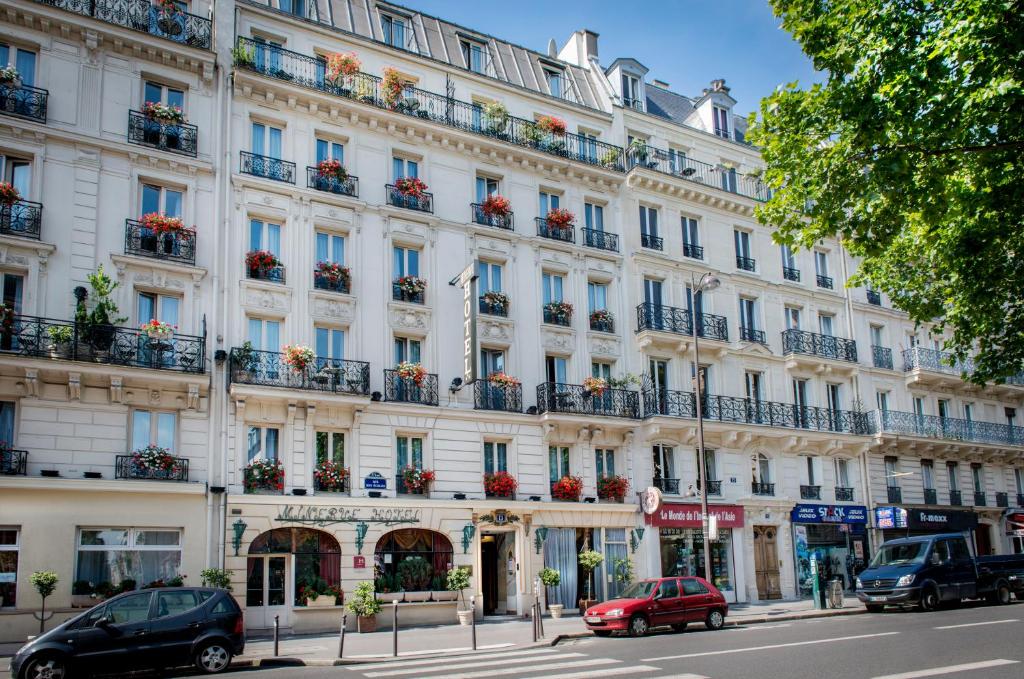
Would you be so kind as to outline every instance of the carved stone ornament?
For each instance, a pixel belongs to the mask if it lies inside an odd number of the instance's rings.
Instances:
[[[571,331],[559,331],[548,328],[542,328],[543,342],[543,346],[547,349],[564,352],[571,352],[574,344],[574,333]]]
[[[392,327],[407,330],[419,330],[424,332],[428,329],[430,321],[430,311],[425,309],[417,309],[392,305],[390,312],[390,323]]]
[[[513,324],[510,322],[505,322],[487,319],[489,320],[478,320],[478,336],[480,340],[487,341],[492,341],[511,342],[513,334]]]
[[[355,312],[355,300],[349,297],[343,297],[339,295],[331,295],[314,293],[310,294],[310,305],[311,315],[316,318],[348,323],[354,320]]]
[[[244,306],[260,310],[272,310],[286,312],[291,308],[290,291],[280,291],[263,289],[253,286],[251,287],[247,286],[244,292]]]
[[[618,357],[621,353],[621,347],[618,338],[598,337],[590,337],[590,350],[591,354],[613,357]]]

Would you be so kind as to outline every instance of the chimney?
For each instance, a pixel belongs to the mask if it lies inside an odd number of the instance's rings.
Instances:
[[[711,85],[712,91],[718,92],[729,93],[730,88],[726,87],[725,83],[725,79],[716,79],[711,81]]]
[[[670,84],[662,80],[655,79],[651,82],[655,86],[666,90],[670,89]]]
[[[557,58],[558,52],[555,40],[552,38],[549,40],[547,54],[549,58],[555,59]]]
[[[588,60],[591,59],[596,59],[598,56],[598,40],[599,34],[588,29],[583,29],[581,32],[583,36],[585,54]]]

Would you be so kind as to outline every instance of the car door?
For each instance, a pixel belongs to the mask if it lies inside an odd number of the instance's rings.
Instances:
[[[161,666],[171,667],[188,663],[193,641],[202,633],[206,615],[205,608],[194,590],[186,589],[157,590],[153,617],[151,622],[150,643],[154,654],[160,657]]]
[[[150,610],[153,591],[144,591],[118,597],[90,612],[83,620],[75,639],[75,661],[88,670],[120,671],[151,666],[149,655]]]
[[[660,582],[654,598],[654,613],[650,622],[651,626],[675,624],[682,621],[682,604],[679,589],[678,580],[672,579],[664,579]]]
[[[697,622],[702,621],[705,617],[708,604],[708,591],[706,587],[695,578],[681,578],[682,600],[684,611],[684,620],[688,622]]]
[[[974,561],[964,538],[954,538],[949,540],[950,552],[953,565],[953,579],[957,586],[957,598],[962,599],[975,597],[977,592],[977,576]]]
[[[932,546],[929,574],[939,587],[941,600],[945,601],[956,600],[958,595],[950,542],[946,540],[936,540]]]

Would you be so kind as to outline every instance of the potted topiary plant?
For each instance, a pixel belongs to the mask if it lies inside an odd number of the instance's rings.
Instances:
[[[556,588],[560,585],[560,574],[558,570],[550,567],[543,567],[538,574],[543,585],[547,588]],[[548,608],[553,618],[560,619],[562,615],[564,606],[559,603],[553,604],[549,603]],[[555,589],[555,596],[557,601],[558,592],[557,589]]]
[[[580,600],[579,604],[581,613],[597,602],[593,597],[593,571],[603,562],[604,556],[599,552],[592,550],[586,550],[579,553],[577,561],[586,574],[587,588],[586,598]]]
[[[357,632],[375,632],[377,627],[376,614],[380,612],[381,608],[380,602],[375,598],[373,582],[360,582],[356,587],[351,598],[346,605],[347,610],[357,616]]]
[[[429,585],[433,569],[426,559],[420,556],[408,556],[397,565],[397,573],[405,593],[405,601],[410,602],[426,601],[430,595]]]
[[[464,591],[470,587],[470,572],[468,568],[462,567],[457,567],[449,570],[447,574],[447,589],[453,593],[457,593],[459,604],[457,607],[457,613],[458,619],[461,625],[466,626],[470,624],[475,613],[473,609],[465,609],[465,602]]]
[[[45,608],[45,599],[49,596],[53,594],[59,581],[57,574],[52,571],[35,571],[30,577],[30,582],[33,587],[41,597],[41,610],[38,616],[40,627],[39,633],[43,634],[45,622],[49,619],[46,615]],[[54,616],[51,612],[50,617]]]

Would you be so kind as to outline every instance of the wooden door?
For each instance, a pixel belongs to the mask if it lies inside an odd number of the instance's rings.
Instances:
[[[777,527],[771,526],[753,526],[754,543],[755,574],[759,600],[780,599],[781,593],[778,556],[776,542]]]

